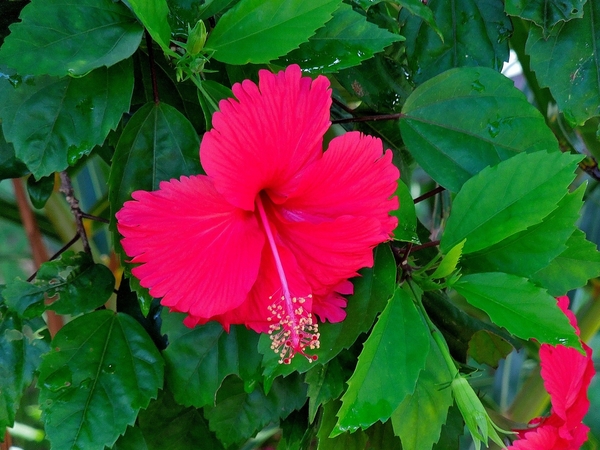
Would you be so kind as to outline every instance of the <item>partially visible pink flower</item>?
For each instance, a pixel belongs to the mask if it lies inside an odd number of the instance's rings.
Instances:
[[[582,421],[589,408],[590,403],[587,397],[587,391],[595,372],[592,359],[592,352],[589,346],[582,342],[585,355],[573,348],[557,345],[542,344],[540,350],[541,375],[544,381],[544,386],[550,395],[552,407],[550,416],[546,418],[536,418],[529,424],[536,424],[535,428],[519,431],[519,439],[507,448],[517,450],[578,450],[587,439],[588,428]],[[568,309],[569,303],[568,296],[558,297],[558,304],[568,318],[579,336],[579,330],[574,314]]]
[[[302,76],[299,66],[293,65],[278,74],[260,70],[258,85],[248,80],[233,86],[234,99],[222,100],[212,120],[214,128],[204,135],[200,149],[201,163],[207,174],[181,178],[161,183],[157,192],[135,191],[116,216],[124,250],[138,266],[131,271],[151,293],[172,310],[188,313],[185,324],[191,327],[216,319],[227,329],[232,324],[243,324],[259,332],[272,332],[273,348],[288,363],[295,354],[317,346],[319,337],[315,315],[321,320],[340,321],[344,319],[346,301],[342,294],[352,294],[352,284],[347,281],[361,268],[373,266],[373,247],[389,239],[398,221],[388,213],[399,206],[395,193],[399,172],[393,164],[391,151],[384,152],[381,140],[354,131],[333,139],[325,153],[322,149],[323,136],[330,125],[331,92],[327,78],[320,76],[313,80]]]

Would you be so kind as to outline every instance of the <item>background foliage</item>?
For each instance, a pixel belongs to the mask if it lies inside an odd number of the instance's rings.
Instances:
[[[599,197],[600,74],[600,10],[593,0],[539,1],[499,0],[154,0],[9,0],[0,4],[0,180],[0,342],[0,428],[13,427],[3,438],[27,448],[86,449],[186,449],[193,445],[213,449],[469,449],[464,420],[449,387],[454,377],[466,375],[496,423],[513,430],[548,409],[548,401],[536,364],[540,343],[579,345],[579,340],[552,298],[570,292],[584,339],[599,348],[595,335],[600,325]],[[113,216],[135,189],[156,190],[160,181],[201,172],[198,145],[221,99],[231,96],[231,84],[256,77],[259,69],[277,70],[295,62],[309,75],[326,74],[333,86],[332,126],[326,138],[356,129],[381,138],[401,170],[399,222],[394,241],[375,248],[375,264],[355,279],[344,322],[322,325],[317,362],[296,357],[290,365],[279,365],[268,338],[235,325],[228,334],[215,322],[188,330],[180,314],[169,314],[129,275]],[[589,391],[593,406],[586,420],[592,429],[587,448],[594,448],[600,436],[600,388],[596,382]]]

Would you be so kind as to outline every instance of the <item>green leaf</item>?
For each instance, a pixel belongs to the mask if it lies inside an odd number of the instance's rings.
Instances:
[[[234,96],[231,89],[216,82],[211,80],[201,80],[200,83],[201,88],[197,90],[198,99],[204,115],[206,129],[209,130],[212,126],[212,117],[214,113],[219,110],[219,102],[224,99],[231,98]]]
[[[344,373],[338,359],[334,359],[324,365],[317,365],[307,372],[305,381],[308,385],[309,409],[309,419],[312,424],[318,409],[321,405],[339,397],[342,393],[344,389]]]
[[[448,409],[453,403],[452,395],[449,385],[452,380],[452,376],[449,371],[439,348],[430,335],[430,351],[428,352],[424,370],[420,372],[414,392],[406,397],[393,413],[391,419],[395,434],[401,438],[403,450],[428,450],[439,440],[442,427],[446,421]]]
[[[387,421],[386,423],[377,422],[367,429],[366,432],[369,438],[369,448],[374,449],[397,450],[403,450],[403,448],[400,440],[394,433],[391,421]]]
[[[23,317],[33,317],[42,313],[45,308],[51,309],[60,314],[68,314],[75,315],[90,311],[104,304],[113,293],[115,281],[111,271],[104,265],[94,263],[90,255],[84,253],[64,252],[59,259],[42,264],[33,282],[29,283],[18,279],[9,284],[3,293],[8,307]],[[44,299],[59,296],[51,305],[45,306]]]
[[[374,260],[374,267],[363,269],[358,272],[361,276],[352,280],[354,285],[354,294],[348,297],[347,316],[341,323],[324,323],[319,325],[321,347],[313,352],[319,357],[316,364],[325,364],[338,354],[342,350],[351,346],[360,334],[369,330],[377,314],[383,310],[388,300],[393,294],[395,288],[396,272],[396,266],[394,258],[388,244],[382,244],[375,249]],[[305,358],[295,357],[289,365],[278,364],[279,356],[270,347],[271,341],[268,335],[262,334],[259,343],[259,351],[264,355],[262,363],[265,377],[272,379],[279,375],[287,375],[296,371],[305,372],[311,368],[312,364]]]
[[[463,249],[463,254],[473,253],[491,246],[542,221],[556,206],[567,193],[567,188],[575,177],[574,170],[582,156],[559,153],[536,152],[529,154],[525,153],[519,154],[493,167],[486,168],[467,182],[456,196],[440,245],[442,252],[446,252],[464,239],[467,239]]]
[[[0,51],[0,60],[21,74],[58,76],[73,75],[84,75],[96,68],[104,66],[108,67],[131,56],[139,46],[143,30],[129,10],[121,3],[108,0],[33,0],[21,11],[21,21],[10,26],[11,33],[6,39]]]
[[[552,31],[546,40],[542,30],[532,25],[526,44],[526,53],[531,56],[530,63],[541,86],[548,87],[568,122],[574,125],[582,125],[589,118],[600,114],[600,85],[597,80],[600,75],[600,62],[597,49],[600,45],[600,9],[593,0],[589,0],[583,7],[583,18],[559,24]]]
[[[148,450],[189,450],[191,443],[201,443],[201,448],[213,450],[220,450],[224,448],[208,427],[208,422],[204,418],[201,411],[194,408],[182,406],[176,402],[169,391],[161,391],[157,399],[150,402],[147,409],[140,411],[138,418],[139,426],[148,445]]]
[[[535,339],[539,342],[554,345],[561,344],[581,348],[579,339],[567,318],[557,305],[556,300],[543,289],[539,288],[526,279],[505,273],[492,272],[466,275],[462,277],[453,286],[470,304],[486,312],[494,323],[504,328],[517,337],[524,339]]]
[[[337,450],[341,449],[348,450],[364,450],[368,440],[368,437],[364,431],[360,429],[353,433],[346,433],[340,434],[332,438],[329,437],[337,421],[336,414],[340,406],[340,401],[333,401],[324,405],[320,426],[317,434],[318,438],[318,445],[317,450]]]
[[[499,361],[507,356],[513,349],[512,345],[496,334],[486,330],[481,330],[474,333],[469,343],[468,355],[480,364],[486,364],[497,369]]]
[[[525,277],[529,277],[550,264],[551,261],[567,249],[566,242],[575,230],[575,224],[579,217],[579,212],[583,204],[582,199],[585,189],[585,183],[574,192],[568,194],[558,203],[558,207],[542,220],[543,221],[507,238],[492,246],[475,253],[466,256],[461,265],[472,272],[504,272]]]
[[[140,428],[128,426],[125,433],[118,438],[111,450],[148,450],[148,446],[140,429]]]
[[[539,111],[529,103],[523,93],[516,89],[513,81],[490,69],[482,68],[461,68],[448,71],[424,83],[413,92],[403,107],[404,118],[400,119],[400,128],[407,147],[422,168],[437,182],[453,192],[457,192],[466,181],[486,167],[494,165],[520,152],[533,152],[541,150],[558,151],[557,141]]]
[[[158,43],[164,50],[169,51],[170,49],[171,30],[167,18],[169,14],[169,9],[166,0],[154,0],[150,1],[140,0],[125,0],[138,18],[150,34],[154,41]]]
[[[271,0],[267,2],[263,0],[242,0],[223,15],[209,36],[205,48],[215,51],[214,59],[230,64],[266,63],[296,48],[310,37],[331,18],[333,13],[341,3],[341,0]]]
[[[80,317],[66,324],[57,334],[52,343],[53,351],[45,356],[40,367],[38,386],[40,390],[40,403],[45,419],[45,430],[53,448],[67,449],[100,448],[111,446],[126,429],[127,425],[132,425],[140,409],[148,406],[151,398],[156,398],[158,391],[163,385],[163,360],[150,338],[136,321],[128,316],[107,310],[100,310]]]
[[[544,35],[546,38],[553,27],[559,22],[566,22],[576,18],[582,18],[584,13],[583,8],[587,0],[510,0],[506,0],[505,7],[506,13],[513,16],[518,16],[522,18],[533,22],[543,29]]]
[[[443,35],[443,42],[432,27],[423,27],[423,19],[401,10],[400,21],[405,23],[400,32],[406,37],[406,51],[409,68],[412,73],[412,79],[417,85],[445,71],[455,67],[472,66],[488,67],[497,71],[501,70],[504,62],[508,60],[509,54],[508,40],[512,31],[511,22],[504,12],[504,2],[500,0],[456,0],[451,2],[440,0],[432,0],[428,2],[437,24]]]
[[[163,353],[166,364],[167,383],[178,403],[188,406],[202,407],[208,405],[214,405],[216,393],[224,379],[229,375],[234,374],[240,376],[249,386],[259,378],[260,355],[257,351],[258,334],[241,326],[232,326],[228,334],[219,323],[213,322],[191,329],[182,324],[185,314],[162,312],[163,321],[162,332],[168,335],[169,345]]]
[[[366,20],[364,16],[354,11],[351,6],[343,4],[333,13],[333,18],[317,31],[316,34],[298,48],[280,59],[281,65],[296,63],[309,73],[329,73],[357,65],[363,60],[371,58],[374,54],[381,51],[394,42],[405,40],[402,36],[391,33]]]
[[[353,432],[360,427],[365,429],[377,421],[385,422],[407,395],[413,393],[419,374],[425,365],[430,343],[429,331],[416,308],[410,295],[402,289],[397,290],[382,313],[364,345],[354,372],[348,383],[348,388],[342,399],[342,406],[338,413],[339,421],[333,431],[333,436],[345,431]]]
[[[124,112],[128,111],[133,89],[133,73],[131,61],[128,60],[109,68],[100,68],[81,78],[56,78],[44,76],[33,78],[26,78],[15,87],[6,80],[0,79],[0,116],[6,140],[14,144],[16,157],[24,162],[37,179],[65,169],[105,140],[110,130],[116,128]]]
[[[216,396],[216,406],[205,409],[205,416],[208,420],[210,429],[215,432],[220,441],[227,447],[233,444],[238,443],[250,437],[261,428],[270,423],[286,417],[293,411],[301,408],[306,400],[306,387],[297,373],[286,378],[279,378],[275,380],[268,395],[264,394],[260,386],[251,392],[246,391],[242,380],[236,377],[229,377],[223,383]]]
[[[393,2],[403,7],[413,15],[418,17],[427,23],[436,34],[437,34],[443,43],[444,40],[443,33],[438,26],[435,20],[432,10],[427,5],[420,0],[393,0]]]
[[[15,153],[14,146],[6,141],[0,127],[0,181],[5,179],[14,178],[18,178],[25,175],[29,172],[26,165],[23,162],[16,158]]]
[[[201,173],[199,158],[199,138],[189,120],[174,108],[164,103],[148,103],[142,107],[131,117],[121,135],[114,154],[109,181],[109,198],[113,220],[110,226],[115,229],[114,215],[122,206],[124,202],[131,199],[131,193],[137,190],[157,190],[160,182],[183,176]]]
[[[22,394],[31,383],[41,360],[41,355],[49,351],[49,341],[47,333],[44,335],[38,333],[46,325],[40,317],[30,321],[21,319],[14,314],[7,311],[5,307],[0,306],[0,428],[13,427],[16,413],[19,406]]]
[[[567,249],[559,255],[545,268],[536,273],[531,277],[532,281],[548,289],[549,294],[556,296],[563,295],[569,291],[585,285],[589,279],[600,276],[600,254],[595,245],[585,239],[585,234],[579,230],[575,230],[571,237],[566,241]]]
[[[395,194],[399,200],[399,208],[396,210],[391,212],[392,215],[398,218],[398,225],[394,231],[394,239],[396,240],[418,244],[420,243],[416,230],[417,230],[417,220],[415,206],[408,187],[399,179],[397,189]]]
[[[462,255],[462,251],[466,240],[465,238],[464,240],[460,242],[451,249],[447,253],[442,260],[439,265],[431,276],[432,279],[437,279],[444,278],[450,275],[455,270]]]
[[[27,188],[29,196],[33,206],[38,209],[42,209],[53,191],[55,183],[55,178],[54,173],[46,177],[43,177],[38,180],[31,176],[27,180]]]

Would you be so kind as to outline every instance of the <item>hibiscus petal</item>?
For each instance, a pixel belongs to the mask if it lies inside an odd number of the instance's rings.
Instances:
[[[121,242],[126,253],[133,258],[131,262],[142,264],[131,271],[139,279],[142,286],[149,288],[152,296],[158,298],[162,297],[162,304],[176,310],[207,319],[235,308],[244,302],[257,277],[264,237],[254,215],[229,204],[215,189],[211,180],[205,176],[193,176],[161,183],[159,190],[151,192],[137,191],[132,194],[135,201],[128,201],[117,214],[118,230],[124,237]]]
[[[302,76],[298,65],[291,65],[283,72],[276,74],[263,70],[259,72],[259,86],[248,79],[233,86],[233,93],[238,98],[220,101],[220,111],[214,114],[212,120],[214,128],[205,134],[201,144],[200,155],[203,168],[214,181],[216,188],[230,203],[247,210],[253,210],[256,196],[265,188],[273,198],[285,197],[294,187],[303,168],[322,155],[322,137],[330,125],[329,110],[331,103],[331,93],[328,80],[321,75],[314,80]]]
[[[382,240],[386,240],[397,225],[397,218],[390,216],[389,212],[398,208],[398,197],[392,197],[397,187],[399,171],[392,163],[392,152],[388,150],[384,154],[381,140],[354,131],[332,139],[328,149],[320,160],[316,161],[305,173],[297,189],[283,205],[285,218],[296,221],[305,220],[317,222],[346,215],[361,216],[378,219],[381,225]]]

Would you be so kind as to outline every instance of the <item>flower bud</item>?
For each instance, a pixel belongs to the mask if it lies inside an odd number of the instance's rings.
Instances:
[[[207,33],[206,28],[202,20],[199,20],[192,30],[188,24],[188,37],[186,49],[189,54],[193,56],[199,53],[203,48],[207,38]]]

